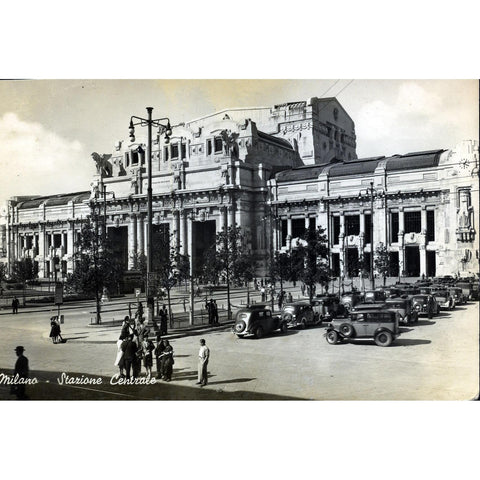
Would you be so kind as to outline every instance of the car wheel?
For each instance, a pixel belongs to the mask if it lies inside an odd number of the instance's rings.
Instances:
[[[348,338],[352,337],[354,334],[354,330],[352,325],[347,323],[343,323],[345,324],[341,324],[339,328],[340,333],[345,337]]]
[[[376,334],[374,339],[377,346],[387,347],[387,346],[391,345],[392,341],[393,341],[393,337],[391,333],[387,331],[383,331]]]
[[[433,318],[433,312],[430,310],[428,313],[428,318],[431,319]]]
[[[303,317],[301,320],[301,325],[302,329],[306,329],[307,327],[307,321],[306,317]]]
[[[413,323],[418,323],[419,317],[417,312],[414,312],[413,315]]]
[[[283,322],[280,326],[280,328],[281,332],[285,334],[287,332],[288,328],[287,323]]]
[[[257,327],[255,330],[255,337],[258,339],[262,337],[264,332],[263,331],[262,327]]]
[[[235,331],[236,333],[240,333],[244,331],[246,327],[246,324],[242,319],[235,324]]]
[[[339,338],[338,333],[334,330],[329,330],[326,335],[326,339],[328,343],[333,345],[338,343]]]
[[[437,315],[441,314],[440,313],[440,308],[441,307],[437,306]]]

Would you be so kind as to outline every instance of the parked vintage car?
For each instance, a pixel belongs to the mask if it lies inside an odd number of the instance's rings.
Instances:
[[[406,298],[399,297],[395,298],[390,298],[385,301],[385,307],[389,310],[395,311],[399,316],[399,322],[409,325],[418,322],[418,312],[414,309],[411,298]]]
[[[330,294],[326,295],[318,295],[313,299],[312,304],[315,313],[319,315],[320,319],[323,321],[345,315],[345,310],[344,305],[340,302],[340,298],[334,294]]]
[[[461,288],[464,296],[468,300],[477,300],[478,298],[478,289],[474,289],[474,282],[470,281],[466,281],[462,279],[462,280],[457,282],[455,286],[457,287],[455,288]]]
[[[278,315],[273,315],[271,310],[262,306],[243,308],[236,313],[235,322],[233,327],[233,331],[239,338],[246,336],[252,335],[258,338],[279,329],[284,334],[288,328],[287,323]]]
[[[420,294],[412,297],[412,302],[413,308],[417,311],[418,315],[426,314],[430,320],[434,315],[438,315],[440,311],[440,308],[434,296],[429,294]]]
[[[432,294],[435,298],[441,310],[442,309],[453,310],[455,307],[455,301],[452,297],[447,289],[432,288]]]
[[[401,292],[397,287],[387,286],[383,287],[379,287],[378,290],[382,290],[385,294],[385,297],[388,298],[399,296],[400,296]]]
[[[448,290],[450,294],[453,298],[455,301],[455,305],[466,304],[467,302],[467,297],[464,296],[462,288],[458,287],[449,287]]]
[[[282,307],[281,314],[281,320],[286,323],[288,327],[300,327],[305,328],[310,325],[313,325],[320,322],[318,314],[315,314],[311,304],[307,301],[297,301],[299,302],[287,303]]]
[[[353,291],[355,292],[347,292],[343,294],[340,298],[340,302],[344,307],[347,312],[351,310],[355,305],[361,302],[363,298],[361,293],[357,291]]]
[[[352,312],[349,318],[345,319],[336,319],[332,320],[327,328],[325,335],[327,342],[331,344],[336,344],[343,340],[351,340],[369,338],[373,338],[375,342],[378,346],[388,346],[400,335],[399,326],[398,314],[388,309],[376,308],[355,313]]]
[[[381,303],[385,301],[386,297],[386,293],[382,290],[369,290],[365,292],[364,297],[364,303]]]

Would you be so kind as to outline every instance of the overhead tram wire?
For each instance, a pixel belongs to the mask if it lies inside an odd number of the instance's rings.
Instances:
[[[353,83],[355,79],[351,79],[348,84],[343,87],[333,98],[332,96],[332,100],[331,100],[321,107],[318,111],[318,113],[319,113],[331,103],[347,88]],[[335,81],[335,84],[338,83],[338,79],[336,83]],[[329,90],[328,88],[327,92]]]

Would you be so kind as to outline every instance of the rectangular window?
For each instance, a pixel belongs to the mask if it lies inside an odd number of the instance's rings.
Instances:
[[[365,214],[364,219],[365,217],[365,221],[364,242],[367,243],[371,243],[371,214]]]
[[[55,248],[59,248],[61,247],[61,243],[62,239],[61,238],[61,234],[54,234],[53,242],[54,241],[53,247]]]
[[[352,235],[359,235],[360,231],[360,216],[358,215],[348,215],[346,216],[345,217],[345,234],[349,236]]]
[[[132,152],[130,153],[131,159],[131,164],[134,165],[138,165],[139,161],[139,157],[137,152]]]
[[[214,149],[215,153],[221,153],[223,150],[223,142],[221,137],[215,137],[214,140]]]
[[[317,229],[316,228],[316,218],[314,217],[310,217],[309,220],[309,228]]]
[[[394,243],[398,242],[399,222],[399,213],[397,212],[391,212],[390,217],[390,222],[391,226],[390,231],[390,240],[393,244]]]
[[[287,220],[283,220],[282,218],[281,223],[281,246],[286,246],[287,230],[288,229],[287,224]]]
[[[169,151],[167,146],[164,146],[163,151],[163,156],[164,162],[168,161],[169,159]]]
[[[421,211],[416,211],[414,212],[404,212],[405,233],[421,233]]]
[[[63,237],[65,252],[67,252],[68,248],[68,237],[67,233],[65,233],[64,232]]]
[[[208,138],[206,147],[207,151],[207,155],[211,155],[212,153],[212,141],[213,140],[209,139]]]
[[[185,144],[181,144],[181,159],[185,159],[186,157],[186,146]]]
[[[179,155],[179,151],[178,144],[172,144],[171,147],[171,156],[172,160],[175,159],[177,159]]]
[[[26,242],[26,249],[32,249],[33,237],[29,236],[28,236],[25,238]]]
[[[125,152],[125,166],[128,167],[130,166],[130,162],[129,153],[127,152]]]
[[[433,210],[427,210],[427,241],[435,241],[435,211]]]
[[[67,274],[67,261],[63,260],[62,259],[61,266],[62,277],[65,277]]]
[[[303,236],[305,232],[305,220],[303,219],[292,219],[291,223],[292,225],[292,238],[298,238]]]
[[[332,217],[332,223],[333,239],[333,243],[334,245],[339,244],[340,226],[340,218],[339,216],[336,216]]]

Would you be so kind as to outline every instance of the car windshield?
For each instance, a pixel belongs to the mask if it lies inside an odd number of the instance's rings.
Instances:
[[[427,299],[427,297],[425,296],[414,296],[412,299],[412,300],[417,301],[426,301]]]

